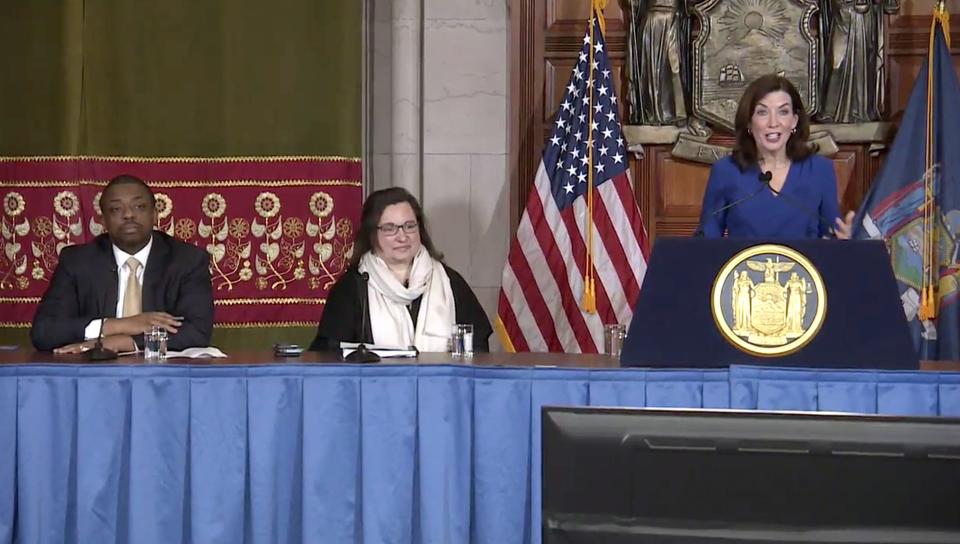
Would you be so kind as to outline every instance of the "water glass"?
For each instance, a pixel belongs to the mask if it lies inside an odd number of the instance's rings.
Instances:
[[[610,324],[604,326],[604,353],[612,357],[619,358],[621,354],[624,339],[626,338],[626,329],[625,325],[619,324]]]
[[[451,352],[454,357],[458,357],[469,358],[473,356],[473,324],[455,324],[452,329],[451,342]]]
[[[152,326],[149,330],[144,333],[144,357],[146,361],[159,362],[165,361],[167,357],[168,332],[163,328],[159,326]]]

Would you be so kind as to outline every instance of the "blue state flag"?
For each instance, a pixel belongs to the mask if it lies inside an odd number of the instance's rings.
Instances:
[[[948,15],[939,9],[934,15],[928,59],[923,64],[911,94],[903,119],[884,165],[866,197],[854,221],[854,237],[880,239],[886,242],[918,356],[925,360],[960,360],[960,237],[960,115],[960,87],[952,64],[944,27],[948,25]]]

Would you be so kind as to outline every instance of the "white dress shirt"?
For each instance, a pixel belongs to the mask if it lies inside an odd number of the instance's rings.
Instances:
[[[136,253],[132,255],[125,252],[115,245],[112,246],[113,251],[117,266],[118,274],[118,282],[117,287],[118,295],[115,316],[120,317],[122,312],[126,285],[130,270],[125,262],[131,257],[136,258],[141,264],[137,272],[137,279],[142,288],[143,280],[143,276],[152,246],[152,236],[146,246]],[[102,325],[103,319],[94,319],[85,328],[84,335],[86,340],[95,339],[99,336]]]

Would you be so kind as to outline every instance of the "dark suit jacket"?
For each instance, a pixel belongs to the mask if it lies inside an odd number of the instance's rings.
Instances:
[[[366,285],[356,267],[351,267],[341,277],[331,290],[325,306],[316,337],[310,347],[310,351],[339,351],[340,341],[373,344],[372,331],[370,327]],[[482,307],[469,286],[459,273],[443,264],[450,280],[454,300],[457,324],[474,324],[474,352],[489,352],[489,337],[492,332],[492,327]],[[413,302],[409,308],[415,326],[422,297]]]
[[[118,275],[116,262],[108,235],[102,234],[91,243],[63,248],[58,266],[34,316],[31,332],[32,345],[39,350],[49,350],[84,340],[84,328],[94,319],[115,317],[118,294]],[[177,333],[170,336],[167,347],[171,350],[210,345],[213,324],[213,303],[208,255],[204,250],[155,231],[151,250],[143,276],[142,311],[163,311],[184,319]],[[139,348],[143,345],[142,334],[134,337]]]

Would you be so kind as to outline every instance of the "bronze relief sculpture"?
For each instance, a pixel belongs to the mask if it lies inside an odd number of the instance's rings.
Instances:
[[[628,48],[629,92],[633,106],[630,117],[631,124],[648,125],[673,125],[682,123],[687,117],[689,95],[686,90],[690,88],[689,67],[690,21],[686,0],[630,0],[630,28]]]
[[[830,123],[849,123],[872,122],[880,120],[884,104],[884,15],[896,13],[900,6],[899,0],[821,0],[820,13],[821,20],[820,31],[827,62],[827,75],[825,93],[820,119]]]

